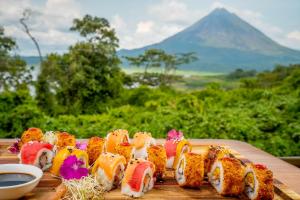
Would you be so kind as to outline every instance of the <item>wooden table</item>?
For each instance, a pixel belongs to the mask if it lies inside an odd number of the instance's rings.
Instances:
[[[259,163],[267,165],[273,172],[275,178],[286,185],[284,189],[287,193],[291,192],[289,193],[297,197],[292,199],[298,199],[299,196],[292,191],[294,191],[300,194],[300,169],[269,154],[244,142],[232,140],[206,139],[190,139],[189,141],[194,145],[221,145],[228,146],[232,149],[236,151],[244,157],[255,163]],[[55,186],[59,185],[59,179],[53,179],[49,174],[45,174],[42,181],[40,183],[38,188],[34,190],[32,194],[29,194],[27,199],[46,199],[44,198],[50,199],[55,196]],[[0,164],[7,163],[17,163],[18,161],[15,156],[9,156],[5,150],[6,147],[16,141],[12,139],[0,139]],[[117,195],[113,197],[118,197],[119,191],[111,192],[111,195]],[[165,141],[162,139],[157,139],[158,143],[162,143]],[[33,194],[32,198],[29,197]]]

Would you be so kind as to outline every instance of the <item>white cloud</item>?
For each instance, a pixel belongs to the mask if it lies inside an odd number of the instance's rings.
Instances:
[[[137,26],[136,33],[141,34],[148,34],[153,32],[154,22],[152,21],[142,21],[138,23]]]
[[[287,34],[287,38],[290,39],[300,41],[300,31],[296,30],[297,31],[293,31]]]
[[[80,7],[75,0],[47,0],[43,6],[37,6],[29,0],[13,0],[11,1],[0,1],[0,22],[4,27],[7,34],[15,38],[18,42],[26,40],[30,41],[30,40],[23,30],[23,27],[20,25],[19,20],[22,16],[22,14],[25,9],[29,9],[32,11],[30,17],[27,22],[32,34],[37,40],[42,48],[42,52],[47,53],[51,45],[57,46],[58,44],[61,49],[64,44],[64,50],[70,45],[77,41],[79,37],[75,33],[70,33],[68,29],[72,24],[72,20],[81,16]],[[25,54],[31,54],[30,49],[21,49],[24,47],[20,43],[20,50]]]
[[[112,19],[111,26],[114,28],[118,31],[118,30],[120,31],[126,29],[127,25],[125,21],[120,15],[117,14],[113,16]]]
[[[203,13],[198,10],[190,9],[183,1],[177,0],[161,0],[160,2],[149,7],[148,12],[150,15],[154,16],[157,20],[162,21],[169,23],[174,23],[184,25],[186,25],[190,24],[196,20],[203,16]]]

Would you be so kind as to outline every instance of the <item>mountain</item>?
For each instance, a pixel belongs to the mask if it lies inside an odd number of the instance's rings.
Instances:
[[[135,49],[129,50],[123,49],[117,52],[119,56],[135,56],[142,53],[147,49],[154,48],[162,49],[169,53],[174,53],[195,52],[199,60],[181,68],[186,69],[204,71],[227,72],[232,71],[237,68],[262,70],[271,69],[277,64],[283,64],[300,63],[300,51],[292,50],[277,43],[260,31],[234,14],[229,12],[223,8],[217,8],[208,15],[189,27],[178,33],[158,43]]]

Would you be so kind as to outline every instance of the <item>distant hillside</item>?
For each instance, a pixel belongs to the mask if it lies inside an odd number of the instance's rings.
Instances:
[[[217,8],[208,15],[184,30],[158,43],[141,48],[129,50],[121,49],[118,53],[120,57],[127,56],[135,56],[150,48],[159,48],[171,53],[195,52],[200,60],[184,67],[184,69],[203,71],[225,72],[232,71],[237,68],[263,70],[272,68],[277,64],[285,64],[300,63],[300,51],[292,50],[277,43],[255,28],[234,14],[222,8]]]

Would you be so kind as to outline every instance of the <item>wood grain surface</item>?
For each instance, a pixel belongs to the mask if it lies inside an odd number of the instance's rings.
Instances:
[[[273,171],[275,179],[275,199],[285,199],[287,200],[296,199],[300,200],[300,196],[296,192],[300,193],[300,169],[289,164],[269,154],[246,143],[232,140],[193,139],[192,139],[191,140],[193,147],[193,152],[200,153],[210,145],[221,145],[230,147],[234,152],[235,156],[245,161],[251,161],[257,163],[261,163],[266,165]],[[177,185],[173,177],[172,171],[168,171],[168,175],[163,183],[159,183],[155,185],[154,189],[147,193],[142,199],[188,199],[247,199],[243,196],[239,197],[224,197],[217,194],[217,193],[207,181],[199,190],[182,188]],[[61,183],[60,179],[54,177],[46,171],[38,186],[33,191],[21,199],[34,200],[45,199],[49,200],[60,199],[61,193],[60,194]],[[7,147],[15,141],[11,139],[0,139],[0,164],[9,163],[18,163],[19,161],[16,155],[7,152]],[[105,199],[132,199],[121,194],[120,189],[117,189],[105,194]],[[165,141],[161,139],[157,143],[162,143]]]

